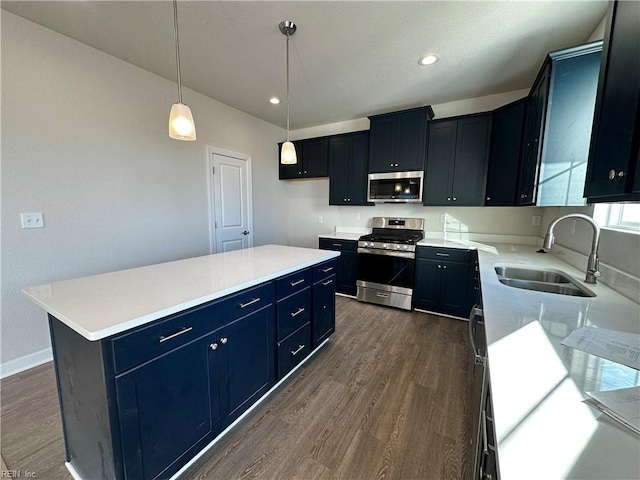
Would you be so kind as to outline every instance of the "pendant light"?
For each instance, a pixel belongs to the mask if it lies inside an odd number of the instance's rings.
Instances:
[[[289,119],[290,115],[289,108],[289,42],[290,36],[296,32],[297,26],[291,21],[283,21],[279,24],[279,28],[282,34],[286,35],[286,96],[287,118],[287,141],[283,143],[281,151],[281,157],[280,162],[283,164],[297,164],[297,157],[294,144],[290,141],[289,134]]]
[[[178,92],[178,103],[173,104],[171,108],[169,122],[169,136],[174,139],[188,141],[192,141],[196,140],[196,134],[194,120],[190,108],[182,102],[181,76],[178,29],[177,4],[177,0],[173,0],[174,24],[174,30],[176,57]]]

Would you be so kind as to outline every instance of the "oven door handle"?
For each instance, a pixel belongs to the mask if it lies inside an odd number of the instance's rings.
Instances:
[[[363,248],[359,247],[357,250],[357,253],[371,254],[376,255],[392,256],[397,257],[411,259],[415,259],[415,252],[405,252],[382,250]]]

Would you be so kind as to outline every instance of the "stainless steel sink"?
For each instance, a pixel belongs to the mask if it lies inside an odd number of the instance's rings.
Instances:
[[[539,269],[511,266],[498,266],[493,268],[495,269],[498,279],[502,284],[516,288],[557,294],[584,297],[595,297],[596,295],[571,277],[560,271],[556,270]]]
[[[511,279],[533,281],[547,283],[571,283],[571,280],[567,276],[562,273],[554,271],[528,269],[528,268],[500,266],[494,268],[498,276]]]

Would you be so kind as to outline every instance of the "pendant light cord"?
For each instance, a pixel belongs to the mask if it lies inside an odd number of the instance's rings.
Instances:
[[[182,104],[181,76],[179,45],[178,21],[177,6],[177,0],[173,0],[174,24],[174,31],[175,43],[176,57],[177,73],[178,93],[179,103]]]
[[[289,109],[289,39],[290,35],[287,31],[286,40],[286,92],[287,114],[287,142],[291,141],[290,140],[290,136],[289,131],[290,127],[289,122],[289,118],[290,114]]]

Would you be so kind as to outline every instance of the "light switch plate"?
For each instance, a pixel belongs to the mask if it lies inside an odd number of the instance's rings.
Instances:
[[[21,225],[23,229],[28,228],[44,228],[44,221],[42,213],[21,213],[20,215],[21,221]]]

